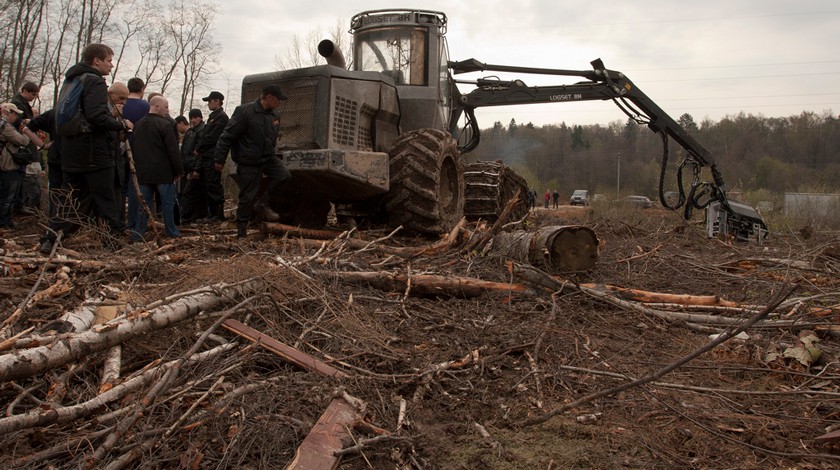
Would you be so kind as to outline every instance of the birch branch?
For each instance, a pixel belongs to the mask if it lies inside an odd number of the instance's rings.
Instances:
[[[32,376],[53,368],[78,360],[92,353],[104,350],[134,337],[159,329],[164,328],[193,316],[204,310],[210,309],[239,294],[264,291],[265,283],[261,280],[254,279],[235,288],[224,285],[218,287],[219,293],[204,293],[178,300],[173,303],[151,311],[136,312],[117,321],[106,323],[57,343],[47,346],[41,346],[0,356],[0,381],[4,382]]]
[[[65,423],[93,413],[102,407],[114,402],[137,390],[148,383],[163,371],[175,366],[178,361],[176,360],[147,370],[140,374],[120,384],[88,401],[75,405],[54,409],[33,411],[28,413],[0,419],[0,435],[37,426],[45,426],[50,424]],[[206,360],[226,351],[233,350],[236,346],[232,344],[218,346],[212,350],[192,355],[187,362],[193,364]]]

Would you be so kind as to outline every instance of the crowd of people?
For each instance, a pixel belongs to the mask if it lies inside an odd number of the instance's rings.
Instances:
[[[225,220],[225,194],[222,175],[229,153],[236,168],[234,179],[239,187],[236,215],[237,237],[246,237],[248,224],[256,217],[271,221],[279,218],[268,202],[277,197],[281,183],[291,176],[275,152],[279,123],[276,109],[286,97],[277,85],[267,85],[257,100],[237,107],[229,118],[224,109],[224,95],[216,90],[203,99],[209,111],[206,122],[201,109],[191,109],[187,116],[170,117],[169,100],[159,93],[146,94],[144,80],[132,77],[126,84],[115,82],[108,88],[105,78],[113,68],[113,50],[105,44],[91,44],[84,49],[81,60],[66,72],[57,109],[72,83],[80,89],[77,123],[65,125],[55,108],[39,114],[32,106],[39,96],[40,86],[31,82],[25,83],[11,101],[1,105],[0,132],[0,230],[14,230],[13,218],[17,213],[30,214],[40,208],[40,182],[46,168],[49,199],[48,229],[41,238],[40,252],[51,253],[59,235],[70,236],[83,224],[94,224],[108,232],[101,237],[106,247],[116,248],[129,241],[149,240],[150,215],[159,214],[163,221],[163,236],[178,237],[183,224],[219,222]],[[41,157],[32,163],[22,164],[15,154],[25,147]]]

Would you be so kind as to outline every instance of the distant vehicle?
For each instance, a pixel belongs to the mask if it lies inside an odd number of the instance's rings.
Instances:
[[[572,195],[570,199],[570,205],[574,206],[575,205],[580,205],[587,206],[590,202],[590,198],[588,190],[575,190]]]
[[[631,196],[627,196],[619,200],[613,201],[614,205],[631,206],[636,207],[644,209],[651,208],[653,205],[652,201],[646,196],[633,195]]]
[[[607,200],[606,195],[597,193],[592,196],[592,201],[598,202],[602,202]]]

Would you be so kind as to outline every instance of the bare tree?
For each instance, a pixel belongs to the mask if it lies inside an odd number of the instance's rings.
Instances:
[[[167,36],[160,34],[160,30],[156,28],[150,28],[141,31],[138,42],[139,46],[139,59],[133,76],[142,78],[147,86],[156,83],[159,70],[160,70],[166,65],[166,57],[170,55],[169,50],[173,46],[168,40]],[[162,19],[156,18],[161,20],[158,26],[162,23]]]
[[[212,31],[213,21],[218,8],[216,4],[195,0],[188,3],[180,1],[171,5],[166,26],[166,33],[173,45],[167,68],[163,72],[161,90],[162,94],[171,82],[175,73],[179,68],[182,72],[184,81],[182,85],[181,113],[185,105],[184,98],[205,70],[209,60],[214,61],[220,46],[212,40]]]
[[[124,0],[24,0],[10,3],[17,5],[31,4],[35,13],[34,5],[40,5],[40,24],[32,30],[32,38],[29,45],[17,48],[18,54],[29,51],[35,54],[30,57],[29,65],[30,73],[38,77],[42,85],[55,85],[51,102],[55,102],[65,71],[74,63],[80,60],[81,52],[86,45],[93,42],[104,42],[109,39],[112,32],[112,17],[116,7]],[[37,66],[32,66],[33,60],[38,62]]]
[[[120,0],[79,0],[81,3],[81,12],[77,32],[76,53],[77,60],[85,46],[92,43],[100,43],[104,41],[106,33],[110,31],[110,19],[116,7]]]
[[[194,100],[195,86],[207,71],[209,65],[215,61],[215,56],[207,52],[215,50],[212,43],[207,47],[203,47],[195,51],[195,53],[185,56],[185,60],[183,63],[183,78],[179,110],[179,114],[185,114],[185,110]]]
[[[292,38],[291,44],[287,47],[287,55],[284,57],[277,57],[276,60],[277,67],[281,69],[292,69],[318,65],[320,57],[317,52],[317,43],[322,36],[319,29],[318,31],[310,31],[303,40],[299,35],[295,34]]]
[[[6,25],[3,46],[0,51],[5,76],[2,84],[4,96],[12,94],[20,87],[30,74],[40,75],[41,71],[36,69],[35,64],[40,66],[42,62],[35,56],[42,51],[34,46],[39,42],[41,28],[44,23],[47,0],[21,0],[14,2],[10,2],[2,7],[2,21]]]
[[[153,29],[153,22],[156,17],[156,13],[159,9],[158,3],[153,1],[133,0],[123,6],[119,20],[115,27],[116,33],[120,41],[118,46],[114,48],[117,55],[112,74],[112,81],[116,80],[123,58],[130,48],[130,43],[135,36],[141,31]]]
[[[48,15],[49,19],[46,37],[46,50],[49,62],[45,74],[49,75],[54,85],[52,103],[56,103],[63,75],[67,68],[79,59],[78,48],[74,40],[74,29],[79,20],[82,9],[81,3],[76,0],[61,0],[57,2],[53,1],[51,10]]]
[[[8,88],[5,84],[9,82],[5,72],[8,66],[12,61],[11,55],[14,51],[14,45],[9,36],[5,34],[0,37],[2,43],[0,46],[0,88],[0,96],[6,96],[8,92]],[[10,11],[13,4],[11,1],[5,1],[0,4],[0,22],[8,23],[9,17],[11,16]]]
[[[37,81],[55,91],[44,99],[54,104],[67,69],[80,60],[82,50],[90,43],[107,43],[115,50],[115,67],[111,76],[114,81],[127,70],[163,92],[170,89],[181,93],[179,99],[182,112],[193,100],[195,87],[216,67],[220,46],[212,40],[213,24],[220,7],[211,0],[179,0],[163,2],[155,0],[0,0],[0,20],[6,27],[0,39],[0,96],[10,97],[25,80]]]
[[[329,30],[329,36],[338,50],[342,52],[348,69],[352,69],[354,65],[353,60],[353,39],[346,29],[346,27],[341,20],[337,20],[335,25]]]
[[[318,54],[318,44],[324,39],[330,39],[342,53],[347,61],[348,68],[352,68],[352,37],[345,31],[341,20],[337,20],[336,24],[325,33],[320,27],[308,33],[304,39],[294,34],[285,56],[275,56],[275,65],[280,69],[293,69],[313,66],[326,63],[325,59]]]

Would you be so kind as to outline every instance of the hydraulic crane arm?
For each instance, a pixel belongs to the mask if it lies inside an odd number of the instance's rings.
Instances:
[[[664,131],[697,159],[705,166],[715,165],[708,151],[657,105],[622,73],[606,69],[600,59],[593,61],[594,71],[582,71],[517,67],[483,64],[472,59],[468,61],[449,63],[454,73],[462,73],[474,71],[498,71],[585,77],[591,81],[566,85],[529,87],[520,80],[502,81],[495,79],[480,79],[475,82],[477,88],[469,93],[461,96],[459,101],[464,108],[470,108],[535,103],[566,102],[600,100],[626,100],[636,105],[641,113],[630,114],[632,118],[639,118],[655,132]],[[622,110],[628,111],[620,103]]]
[[[621,72],[607,69],[599,58],[591,62],[593,70],[582,71],[509,66],[485,64],[474,59],[450,63],[449,68],[453,74],[487,71],[579,77],[588,80],[568,85],[546,86],[528,86],[521,80],[504,81],[497,78],[484,78],[473,81],[455,81],[455,83],[467,83],[477,86],[471,92],[462,95],[454,86],[454,117],[463,112],[467,115],[472,132],[470,141],[464,146],[463,151],[467,152],[477,147],[480,135],[473,111],[480,107],[541,103],[554,103],[599,100],[611,100],[626,114],[637,122],[646,125],[661,137],[663,144],[663,154],[659,190],[660,202],[667,208],[674,210],[685,205],[685,218],[689,219],[694,208],[703,209],[716,201],[729,218],[725,223],[743,239],[745,233],[753,234],[757,230],[766,232],[766,226],[757,213],[750,213],[739,204],[730,204],[725,193],[725,184],[716,163],[707,149],[689,134]],[[664,176],[669,154],[667,145],[670,137],[687,152],[686,158],[679,166],[677,180],[680,200],[672,206],[664,196]],[[692,166],[694,173],[694,180],[687,196],[682,186],[682,170],[687,166]],[[712,173],[713,184],[700,182],[701,167],[708,167]]]

